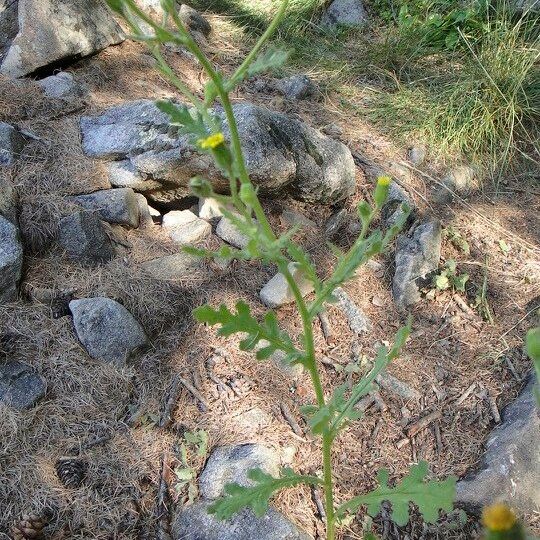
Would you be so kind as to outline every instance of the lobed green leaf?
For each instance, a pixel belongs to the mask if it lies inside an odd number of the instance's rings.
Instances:
[[[383,502],[388,501],[392,504],[392,519],[399,525],[405,525],[409,519],[409,502],[415,503],[426,522],[436,522],[439,516],[439,510],[443,510],[448,512],[452,510],[455,493],[456,477],[450,477],[442,481],[432,480],[425,480],[428,472],[428,466],[426,462],[421,462],[412,466],[409,474],[393,487],[388,485],[389,474],[387,470],[380,470],[378,474],[379,487],[369,493],[354,498],[338,507],[337,515],[342,516],[349,512],[356,512],[361,505],[367,505],[368,514],[374,516],[379,512]]]

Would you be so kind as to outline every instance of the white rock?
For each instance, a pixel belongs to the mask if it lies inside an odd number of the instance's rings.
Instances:
[[[221,239],[237,248],[242,249],[248,245],[249,238],[240,232],[232,222],[226,217],[222,217],[218,224],[216,228],[216,235],[220,237]]]
[[[215,218],[219,218],[223,216],[223,215],[220,209],[222,205],[217,199],[213,198],[200,198],[198,202],[198,216],[203,219],[208,220]]]
[[[188,244],[198,242],[208,237],[211,233],[211,225],[204,220],[197,217],[194,213],[188,210],[182,211],[172,211],[167,213],[163,218],[163,227],[170,230],[169,235],[172,240],[180,244]]]
[[[192,211],[188,210],[176,211],[177,210],[166,213],[163,217],[162,226],[165,228],[174,228],[182,226],[194,221],[198,219],[196,215]]]
[[[271,308],[276,308],[294,301],[294,296],[283,274],[278,273],[266,284],[260,292],[260,298],[264,304]],[[304,277],[300,269],[298,268],[296,263],[290,263],[288,268],[301,292],[302,296],[305,296],[314,290],[312,282]]]

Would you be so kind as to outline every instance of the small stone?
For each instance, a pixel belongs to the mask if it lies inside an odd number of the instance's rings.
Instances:
[[[219,222],[216,229],[216,235],[220,237],[221,239],[237,248],[242,249],[248,245],[249,238],[242,234],[230,220],[226,217],[222,217]]]
[[[435,202],[442,203],[451,201],[454,197],[454,193],[458,195],[468,195],[473,189],[477,187],[476,176],[476,172],[472,167],[463,165],[464,166],[459,166],[449,171],[442,181],[445,187],[441,186],[434,195]]]
[[[260,292],[261,301],[267,306],[271,308],[276,308],[294,301],[294,296],[283,274],[278,273],[266,284]],[[313,283],[302,275],[303,274],[296,263],[289,263],[288,269],[300,290],[303,297],[314,291]]]
[[[188,210],[182,211],[171,211],[164,215],[163,222],[163,227],[170,230],[170,236],[172,240],[180,244],[188,244],[200,242],[206,238],[211,234],[211,225],[204,220],[197,217],[194,213]]]
[[[272,418],[269,414],[259,407],[253,407],[236,415],[231,419],[237,432],[241,433],[246,437],[253,437],[262,435],[269,427],[272,423]]]
[[[18,285],[21,277],[23,258],[23,250],[18,229],[12,222],[0,215],[0,304],[15,301],[18,295]]]
[[[276,89],[287,98],[295,100],[299,100],[310,99],[318,97],[320,94],[318,87],[307,75],[300,74],[279,80],[276,84]]]
[[[485,453],[479,471],[457,483],[456,501],[461,505],[475,509],[496,502],[505,502],[521,514],[533,513],[540,511],[540,454],[538,444],[540,437],[540,419],[534,393],[535,378],[533,375],[517,399],[505,408],[502,413],[502,423],[494,429],[487,440]]]
[[[359,334],[368,332],[371,327],[371,324],[368,318],[352,300],[346,292],[340,287],[335,289],[333,294],[338,298],[339,306],[342,310],[348,322],[350,328],[354,333]]]
[[[82,195],[74,198],[74,202],[81,206],[87,210],[97,212],[102,220],[114,224],[126,225],[135,228],[139,226],[140,216],[139,204],[132,188],[120,188],[118,189],[103,190],[87,195]]]
[[[413,202],[407,193],[395,182],[391,182],[387,198],[381,211],[381,216],[387,228],[389,228],[396,224],[403,214],[402,205],[406,205],[411,209],[411,213],[404,227],[406,227],[407,223],[411,220],[414,210],[414,206]]]
[[[271,449],[259,444],[244,444],[235,446],[222,446],[215,449],[212,453],[199,479],[199,490],[202,497],[208,499],[216,499],[224,494],[225,485],[231,483],[237,483],[243,486],[249,486],[254,484],[247,476],[248,471],[255,468],[259,468],[264,472],[273,476],[278,476],[280,463],[278,455]]]
[[[68,72],[60,72],[60,73],[38,80],[37,83],[43,90],[46,97],[58,99],[72,98],[77,97],[81,93],[80,89],[77,85],[72,74]]]
[[[172,529],[173,535],[173,540],[183,540],[188,538],[193,540],[312,540],[312,538],[300,529],[280,513],[271,507],[263,516],[258,517],[249,509],[244,509],[237,513],[229,520],[220,520],[208,512],[208,506],[212,503],[203,500],[192,505],[183,507],[174,520]]]
[[[167,281],[185,278],[193,276],[194,271],[200,269],[202,262],[201,258],[185,253],[179,253],[150,260],[141,264],[142,269],[156,279]]]
[[[196,10],[186,4],[182,4],[179,10],[180,19],[189,31],[201,34],[206,38],[211,33],[212,27],[205,17],[204,17]]]
[[[304,229],[306,228],[311,229],[317,229],[317,224],[313,221],[301,213],[294,210],[290,208],[285,208],[282,212],[280,217],[282,224],[288,227],[299,226]]]
[[[216,218],[221,218],[223,215],[220,208],[223,205],[217,199],[209,197],[210,198],[200,198],[198,202],[198,215],[200,219],[210,220]]]
[[[422,397],[420,393],[410,386],[387,372],[384,372],[376,377],[376,381],[379,385],[383,389],[399,396],[406,400],[411,400],[418,401]]]
[[[0,403],[10,406],[16,409],[26,409],[32,406],[45,395],[46,385],[43,379],[29,366],[17,361],[9,361],[0,365]]]
[[[86,211],[82,211],[70,215],[60,220],[58,227],[58,239],[59,243],[71,258],[79,260],[83,262],[93,264],[106,262],[114,258],[115,254],[113,244],[102,223],[94,213]]]
[[[378,296],[373,296],[372,300],[372,304],[377,307],[385,307],[386,304],[382,298]]]
[[[135,355],[137,351],[148,344],[148,339],[141,325],[125,307],[112,299],[100,297],[73,300],[68,304],[73,316],[74,325],[78,337],[90,356],[95,359],[118,365],[124,365],[126,361]]]
[[[336,236],[337,234],[345,224],[347,217],[347,213],[346,209],[342,209],[332,215],[328,220],[325,226],[325,233],[326,237],[330,239]]]
[[[181,227],[198,219],[196,215],[190,210],[184,210],[180,211],[176,210],[167,213],[163,216],[162,225],[165,228],[174,228]]]
[[[440,258],[442,237],[440,221],[430,220],[423,223],[416,223],[407,234],[402,234],[398,237],[395,257],[396,267],[393,282],[393,291],[394,299],[399,309],[404,310],[420,300],[420,287],[431,273],[437,270]]]
[[[19,157],[26,142],[25,137],[13,126],[4,122],[0,122],[0,166],[11,166]]]
[[[367,12],[361,0],[334,0],[325,12],[321,20],[321,26],[330,28],[342,26],[353,27],[363,26],[368,20]]]
[[[424,147],[414,146],[408,149],[408,158],[411,163],[416,166],[420,165],[425,161],[426,155],[426,151]]]

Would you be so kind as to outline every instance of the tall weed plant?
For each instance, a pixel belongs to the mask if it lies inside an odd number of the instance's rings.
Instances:
[[[304,366],[312,382],[315,398],[313,403],[303,407],[302,412],[313,434],[320,439],[322,475],[297,473],[290,469],[284,469],[279,477],[273,477],[256,468],[247,473],[252,482],[249,488],[232,483],[225,488],[227,495],[210,506],[210,511],[223,520],[249,506],[257,515],[265,514],[271,498],[277,491],[302,484],[318,486],[324,491],[327,540],[334,540],[339,522],[365,505],[372,516],[377,513],[385,500],[391,502],[394,522],[405,523],[409,520],[409,503],[413,502],[427,521],[437,521],[440,509],[452,510],[455,478],[438,481],[427,478],[427,463],[412,465],[409,474],[396,483],[389,482],[389,471],[381,470],[378,475],[378,488],[345,501],[335,500],[332,447],[342,430],[363,415],[356,407],[359,400],[373,390],[376,377],[398,356],[410,333],[410,323],[399,330],[392,346],[380,348],[367,374],[351,387],[347,384],[338,387],[329,395],[325,394],[314,342],[313,322],[326,303],[334,300],[333,291],[354,275],[358,267],[386,249],[407,219],[408,209],[403,208],[401,221],[385,232],[372,229],[371,225],[387,198],[390,178],[380,178],[373,192],[373,204],[361,203],[357,211],[362,224],[359,237],[348,252],[336,252],[337,260],[332,274],[325,280],[320,279],[307,253],[293,241],[294,228],[279,236],[273,231],[257,195],[257,190],[250,180],[229,95],[246,78],[281,65],[287,56],[277,51],[262,51],[264,45],[285,15],[288,1],[283,0],[275,17],[254,47],[231,76],[225,77],[210,61],[185,28],[179,16],[175,0],[160,0],[165,15],[160,25],[138,7],[134,0],[107,0],[111,8],[126,19],[135,38],[145,42],[155,56],[158,70],[182,93],[188,105],[172,101],[158,101],[157,106],[170,116],[171,124],[188,137],[198,150],[213,157],[216,165],[229,181],[229,195],[215,194],[211,183],[203,178],[192,178],[191,188],[198,197],[214,197],[220,202],[222,212],[249,241],[245,249],[239,250],[226,246],[215,252],[190,248],[189,252],[200,256],[222,259],[255,260],[276,266],[284,277],[294,297],[304,333],[295,340],[280,326],[275,313],[269,310],[260,321],[253,316],[247,303],[240,300],[233,310],[224,305],[215,308],[206,305],[196,309],[194,315],[200,322],[219,327],[218,333],[223,336],[240,335],[240,350],[256,351],[256,357],[262,361],[278,351],[286,354],[287,362]],[[194,95],[167,63],[161,47],[168,43],[183,46],[193,53],[209,78],[202,100]],[[312,283],[315,293],[310,301],[305,300],[291,271],[291,262]],[[218,101],[225,113],[229,136],[225,137],[220,119],[212,108]]]

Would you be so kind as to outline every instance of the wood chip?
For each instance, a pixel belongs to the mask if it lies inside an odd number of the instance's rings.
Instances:
[[[501,422],[501,418],[499,410],[496,401],[495,397],[494,397],[488,393],[488,400],[491,412],[492,415],[494,420],[497,424]]]
[[[461,396],[456,400],[455,405],[459,406],[460,405],[466,400],[475,389],[477,385],[475,381],[461,394]]]
[[[419,400],[421,396],[419,392],[412,388],[408,385],[387,372],[381,374],[376,377],[376,381],[380,387],[401,397],[406,400]]]
[[[327,312],[324,310],[318,313],[318,317],[321,325],[321,329],[326,342],[330,346],[335,345],[335,340],[333,336],[333,332],[332,329]]]
[[[406,432],[408,437],[411,438],[426,428],[434,421],[442,417],[441,411],[437,410],[420,419],[409,427]]]
[[[404,438],[402,439],[396,443],[396,448],[399,449],[400,449],[407,445],[411,443],[411,440],[408,438]]]
[[[319,491],[315,486],[311,486],[311,491],[312,499],[317,508],[321,521],[326,521],[326,514],[325,510],[324,505],[320,496]]]

